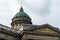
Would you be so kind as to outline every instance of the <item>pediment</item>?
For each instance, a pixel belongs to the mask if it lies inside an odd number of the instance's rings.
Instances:
[[[49,33],[53,33],[57,34],[57,32],[49,28],[45,27],[43,28],[39,28],[35,30],[32,31],[40,32]]]
[[[60,33],[59,29],[48,24],[43,24],[45,25],[32,25],[32,27],[25,30],[23,31],[28,31],[35,32],[40,33],[38,32],[43,33],[48,33],[52,34],[50,33],[55,34],[60,34]]]

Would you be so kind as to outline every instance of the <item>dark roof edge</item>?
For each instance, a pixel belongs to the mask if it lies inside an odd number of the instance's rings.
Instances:
[[[27,26],[25,25],[30,26],[31,26],[31,27],[23,31],[29,30],[32,30],[37,29],[43,27],[47,27],[47,25],[50,29],[51,28],[59,33],[60,33],[60,30],[58,28],[54,27],[47,23],[47,24],[40,25],[36,25],[26,24],[23,26]],[[33,26],[33,27],[32,28],[32,26]]]
[[[5,27],[9,28],[11,28],[2,24],[0,24],[0,25]]]

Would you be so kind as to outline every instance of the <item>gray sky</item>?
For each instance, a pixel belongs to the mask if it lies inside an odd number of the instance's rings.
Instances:
[[[0,23],[7,26],[10,26],[11,20],[14,16],[19,10],[21,5],[20,3],[21,1],[23,5],[22,5],[24,9],[24,10],[32,19],[33,24],[39,25],[47,23],[52,25],[53,26],[60,28],[60,0],[0,0]]]

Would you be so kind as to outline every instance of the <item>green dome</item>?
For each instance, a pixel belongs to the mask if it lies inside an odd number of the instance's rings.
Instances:
[[[15,17],[30,17],[24,12],[20,12],[16,14]]]
[[[28,14],[27,14],[24,12],[22,6],[20,10],[14,17],[29,17]]]

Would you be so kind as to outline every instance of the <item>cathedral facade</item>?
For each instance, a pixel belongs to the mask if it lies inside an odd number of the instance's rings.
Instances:
[[[21,7],[19,12],[12,18],[11,27],[11,28],[4,25],[0,24],[0,40],[60,40],[60,30],[58,28],[54,27],[49,24],[35,25],[32,24],[31,19],[28,15],[28,14],[24,12],[23,8]]]

